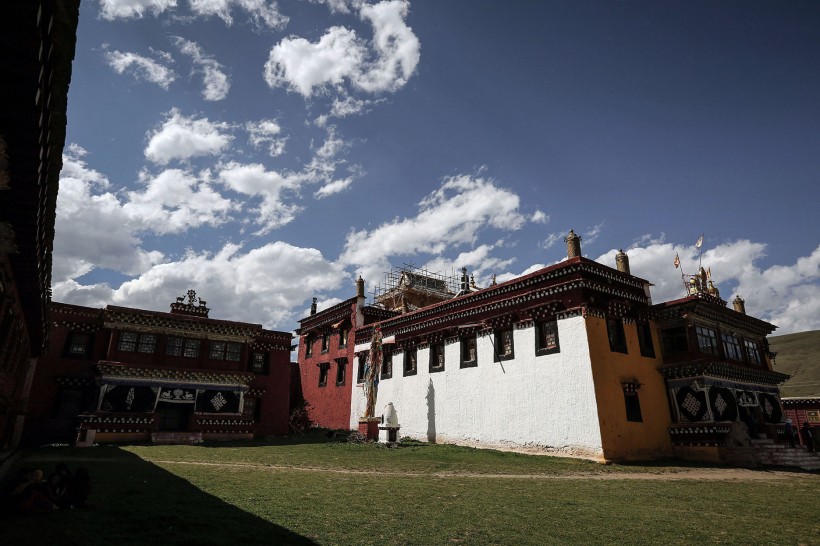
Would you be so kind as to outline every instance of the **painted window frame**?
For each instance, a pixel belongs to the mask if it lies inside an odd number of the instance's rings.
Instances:
[[[418,353],[417,348],[409,348],[404,350],[403,359],[403,377],[417,375],[418,371]]]
[[[235,362],[241,361],[242,343],[223,341],[213,340],[210,345],[209,356],[210,360],[217,360]]]
[[[252,352],[249,359],[249,371],[259,375],[268,375],[269,371],[268,366],[268,354],[263,352]]]
[[[446,361],[445,344],[443,340],[442,341],[432,342],[429,348],[429,373],[437,373],[445,370]]]
[[[510,360],[515,358],[515,344],[514,327],[510,325],[509,327],[496,329],[493,333],[494,361],[497,362]],[[504,348],[504,353],[500,352],[504,346],[505,338],[509,340],[509,353]]]
[[[319,374],[318,387],[327,387],[327,381],[330,367],[330,363],[324,362],[317,364],[319,370]]]
[[[651,325],[647,322],[636,322],[636,329],[639,345],[640,355],[647,358],[655,358],[656,354],[653,342]]]
[[[477,334],[471,334],[462,337],[459,339],[460,349],[460,368],[466,368],[477,367],[478,363],[478,351]],[[473,359],[469,358],[470,347],[472,345],[473,353]]]
[[[536,356],[541,356],[560,352],[560,340],[557,319],[553,318],[536,321],[535,329],[535,352]],[[553,346],[549,345],[546,333],[552,334],[554,338],[552,342]]]
[[[720,354],[720,339],[717,330],[703,325],[696,324],[694,327],[699,352],[703,354],[709,354],[717,356]]]
[[[731,360],[740,362],[744,361],[743,350],[742,352],[740,338],[734,335],[726,333],[721,333],[721,340],[723,347],[725,357]]]
[[[68,358],[85,359],[90,358],[90,351],[92,336],[93,335],[79,332],[70,332],[67,338],[64,352],[64,356]]]
[[[628,354],[627,342],[623,320],[619,318],[606,318],[607,336],[611,352],[616,352],[624,354]]]
[[[346,378],[347,358],[340,358],[336,360],[337,367],[336,374],[336,381],[335,383],[337,387],[344,386],[346,382]]]
[[[743,339],[743,346],[745,350],[748,357],[749,362],[754,365],[758,366],[762,366],[764,363],[763,355],[760,349],[760,344],[756,341],[747,339]]]

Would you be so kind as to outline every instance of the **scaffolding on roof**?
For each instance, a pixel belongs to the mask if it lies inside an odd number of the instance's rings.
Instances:
[[[450,275],[432,272],[426,269],[416,267],[411,264],[405,263],[400,267],[395,267],[384,274],[384,281],[376,286],[373,291],[373,302],[388,309],[400,309],[408,311],[454,297],[460,288],[460,279],[454,272]]]

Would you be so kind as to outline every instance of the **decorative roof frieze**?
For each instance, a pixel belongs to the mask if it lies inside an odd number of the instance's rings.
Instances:
[[[774,385],[781,383],[789,379],[789,375],[765,369],[737,365],[726,362],[712,361],[705,362],[694,362],[679,364],[673,364],[661,367],[659,370],[666,380],[703,376],[704,375],[738,381]]]

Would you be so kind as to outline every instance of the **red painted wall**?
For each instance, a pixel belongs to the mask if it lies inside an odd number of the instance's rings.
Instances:
[[[302,331],[299,340],[298,359],[303,396],[307,404],[308,417],[315,426],[331,429],[341,429],[348,430],[350,426],[351,385],[355,383],[354,356],[353,352],[354,342],[354,330],[350,328],[347,337],[347,347],[340,347],[338,330],[330,330],[329,349],[323,354],[321,350],[321,329]],[[336,385],[338,365],[335,359],[347,357],[344,381],[344,385]],[[320,369],[319,364],[330,364],[326,386],[319,386]],[[313,335],[313,349],[311,357],[307,357],[305,341]],[[350,323],[355,324],[355,304],[351,304]]]

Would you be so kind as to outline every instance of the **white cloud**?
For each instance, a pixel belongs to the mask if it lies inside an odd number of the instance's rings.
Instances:
[[[345,161],[339,157],[349,147],[345,141],[336,135],[334,127],[329,127],[327,137],[320,147],[314,150],[312,159],[298,171],[277,171],[269,170],[261,164],[244,164],[234,161],[221,165],[218,174],[220,180],[232,190],[248,196],[261,197],[261,204],[250,211],[257,214],[256,223],[262,226],[256,234],[261,235],[292,221],[303,208],[293,203],[287,203],[286,199],[299,197],[300,190],[304,185],[322,183],[323,187],[315,193],[316,198],[326,197],[349,187],[355,177],[359,176],[361,172],[355,165],[347,169],[349,176],[341,179],[336,177],[336,172]]]
[[[592,244],[599,236],[602,231],[604,225],[604,221],[594,226],[587,228],[586,232],[584,232],[582,236],[582,240],[587,244]]]
[[[355,31],[338,26],[330,28],[315,44],[296,36],[285,38],[272,48],[264,69],[264,79],[271,88],[286,87],[306,97],[311,97],[316,89],[321,90],[328,85],[341,87],[344,79],[348,78],[358,70],[366,55],[365,47],[358,38]]]
[[[503,259],[492,256],[491,252],[504,244],[503,239],[493,244],[482,244],[470,250],[462,252],[451,260],[444,257],[438,257],[424,264],[421,268],[436,273],[460,277],[461,268],[467,268],[469,274],[473,275],[478,286],[483,287],[489,286],[493,274],[497,274],[515,262],[515,258]]]
[[[344,250],[340,258],[341,264],[357,266],[364,277],[377,278],[380,272],[389,268],[388,256],[412,256],[422,254],[439,255],[448,248],[475,243],[479,232],[490,227],[506,231],[517,230],[526,220],[519,210],[519,197],[511,191],[497,186],[490,180],[462,175],[445,179],[441,187],[419,202],[419,212],[415,217],[395,220],[384,224],[371,231],[353,231],[348,234]]]
[[[547,249],[551,248],[557,243],[562,241],[566,235],[566,233],[560,232],[554,232],[549,234],[543,242],[539,243],[542,248]]]
[[[139,239],[133,235],[132,222],[119,199],[108,191],[110,183],[101,173],[89,168],[83,158],[85,151],[79,146],[72,144],[67,147],[63,159],[57,208],[53,274],[55,299],[60,297],[63,282],[84,275],[96,267],[107,268],[127,274],[136,274],[163,260],[162,252],[144,250]]]
[[[244,10],[250,15],[251,21],[259,27],[266,26],[272,29],[281,30],[287,25],[289,18],[281,14],[276,1],[256,0],[189,0],[190,9],[197,15],[205,17],[216,16],[223,20],[229,26],[233,24],[232,8],[236,7]]]
[[[531,222],[536,223],[544,224],[548,223],[550,219],[549,215],[545,214],[542,210],[536,210],[533,214],[530,219]]]
[[[353,89],[369,93],[394,92],[405,85],[416,69],[420,56],[420,45],[418,39],[404,20],[408,13],[409,3],[402,1],[386,1],[373,5],[361,4],[360,17],[371,24],[373,31],[373,40],[369,43],[359,37],[354,30],[339,26],[330,27],[317,42],[310,42],[302,37],[293,36],[283,39],[271,49],[264,71],[265,80],[271,88],[282,87],[299,93],[307,98],[333,89],[345,98]],[[365,103],[350,102],[343,98],[334,104],[336,115],[347,115],[360,112]]]
[[[174,40],[180,52],[191,57],[198,71],[202,74],[204,87],[202,93],[204,99],[210,101],[218,101],[226,98],[230,89],[230,83],[228,75],[225,73],[223,65],[218,62],[204,53],[201,47],[196,43],[177,36]]]
[[[339,193],[349,188],[353,181],[353,177],[347,177],[349,178],[335,180],[331,181],[315,192],[314,197],[321,199]]]
[[[703,252],[703,266],[711,268],[712,277],[724,300],[731,301],[737,293],[746,300],[747,313],[777,325],[779,334],[820,328],[820,246],[808,256],[801,257],[793,265],[774,265],[764,269],[756,264],[765,254],[766,244],[740,240],[719,245]],[[631,273],[653,283],[652,291],[653,301],[657,303],[681,298],[686,295],[681,277],[681,269],[674,268],[673,261],[676,253],[680,256],[683,270],[688,274],[693,274],[697,271],[698,251],[691,244],[675,245],[668,243],[657,243],[629,250]],[[614,267],[614,257],[617,251],[613,249],[595,260]]]
[[[326,5],[332,13],[350,13],[351,7],[355,8],[361,4],[363,0],[309,0],[313,3]]]
[[[148,144],[145,150],[145,156],[153,162],[164,165],[175,159],[186,160],[196,156],[217,155],[224,151],[229,145],[233,137],[220,131],[228,128],[227,124],[210,122],[207,118],[196,119],[192,116],[187,118],[176,109],[172,109],[166,116],[166,120],[161,127],[151,133]]]
[[[104,19],[111,20],[119,18],[142,18],[147,11],[157,15],[169,10],[176,8],[177,4],[176,0],[100,0],[101,15]]]
[[[283,242],[276,242],[242,253],[240,245],[226,244],[217,254],[189,252],[179,260],[158,265],[115,290],[113,300],[116,304],[163,310],[178,296],[192,288],[204,299],[213,311],[211,315],[226,319],[259,322],[270,328],[289,327],[294,318],[292,309],[301,307],[312,295],[338,289],[347,277],[342,269],[325,259],[317,249],[299,248]]]
[[[140,181],[146,188],[142,191],[127,191],[128,201],[123,207],[124,212],[137,223],[158,234],[179,233],[195,227],[206,225],[216,226],[224,222],[228,214],[234,207],[231,201],[214,191],[207,181],[200,180],[187,171],[176,169],[167,169],[152,177],[145,170],[140,175]]]
[[[281,128],[276,120],[266,119],[255,122],[247,122],[245,128],[249,135],[249,142],[256,148],[263,146],[267,146],[269,155],[275,157],[284,154],[287,137],[280,137]]]
[[[156,84],[162,88],[167,90],[169,86],[175,79],[175,74],[172,69],[150,58],[141,56],[135,53],[115,51],[105,51],[105,57],[107,62],[112,69],[119,74],[128,73],[138,80],[142,80]],[[163,56],[161,57],[168,63],[168,58]],[[104,43],[103,48],[107,47]]]
[[[300,206],[283,202],[287,190],[295,191],[298,187],[300,182],[299,177],[291,174],[284,174],[274,171],[268,171],[262,164],[242,164],[235,162],[230,162],[220,167],[218,178],[229,188],[244,195],[255,197],[261,197],[261,203],[248,211],[257,214],[256,223],[263,226],[257,234],[261,235],[290,222],[295,218],[298,212],[302,210]]]
[[[392,0],[370,5],[364,4],[360,11],[361,18],[370,21],[374,31],[373,43],[378,54],[377,60],[363,70],[362,75],[353,83],[360,88],[371,93],[387,91],[394,91],[404,86],[415,71],[420,57],[420,42],[405,21],[410,4],[401,0]]]

